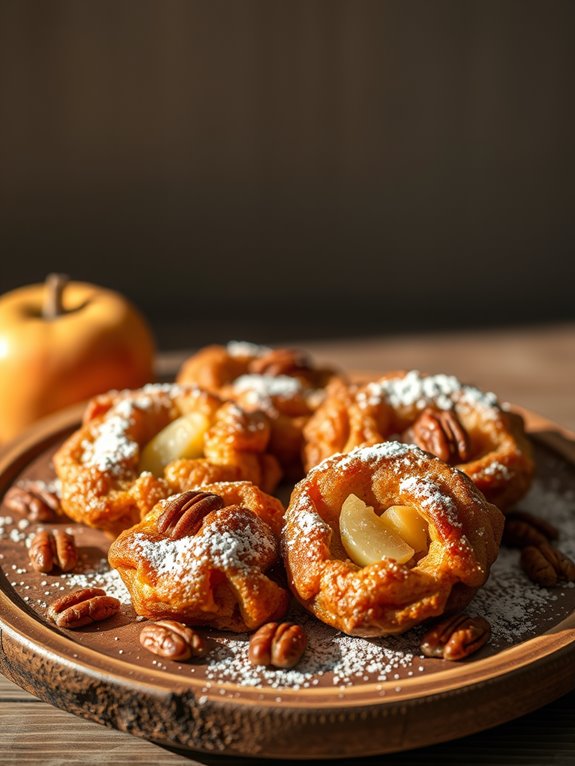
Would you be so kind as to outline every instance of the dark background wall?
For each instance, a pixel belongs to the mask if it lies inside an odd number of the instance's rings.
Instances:
[[[131,296],[152,319],[163,347],[249,333],[255,340],[360,332],[378,332],[575,318],[575,3],[569,1],[421,2],[208,1],[204,2],[27,2],[0,2],[0,292],[40,278],[53,269],[114,287]]]

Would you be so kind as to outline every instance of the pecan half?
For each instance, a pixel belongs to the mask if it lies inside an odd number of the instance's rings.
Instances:
[[[302,352],[297,350],[286,348],[278,348],[271,350],[265,354],[253,360],[250,364],[249,371],[254,374],[276,376],[283,375],[287,375],[310,370],[310,365],[307,356]]]
[[[530,523],[519,519],[506,518],[503,535],[502,543],[508,547],[517,548],[523,548],[527,546],[536,546],[548,542],[548,538]]]
[[[72,629],[82,627],[92,623],[105,620],[116,614],[120,609],[121,604],[118,599],[107,596],[104,590],[99,588],[83,588],[71,592],[56,600],[48,609],[48,616],[58,627]]]
[[[78,556],[74,536],[62,530],[41,530],[32,538],[29,550],[29,557],[33,568],[38,572],[49,573],[56,569],[66,572],[73,570],[77,563]]]
[[[302,627],[296,624],[287,622],[281,623],[271,622],[266,624],[253,634],[250,640],[249,651],[249,659],[252,665],[270,665],[280,668],[291,668],[299,662],[305,650],[307,643],[307,637]]]
[[[139,638],[141,645],[147,650],[156,655],[175,661],[184,660],[194,656],[202,656],[206,654],[207,646],[203,637],[189,627],[179,622],[172,620],[161,620],[156,622],[150,623],[143,627]]]
[[[467,462],[471,457],[469,439],[468,434],[453,410],[438,410],[431,408],[426,408],[408,430],[404,433],[404,440],[415,444],[421,448],[435,455],[446,463],[456,464]]]
[[[157,520],[156,527],[159,533],[164,534],[174,539],[178,539],[196,534],[200,528],[204,518],[211,512],[224,507],[224,500],[218,495],[200,491],[186,491],[172,498],[166,505],[162,513]]]
[[[4,498],[4,503],[9,510],[26,515],[32,521],[44,523],[54,521],[60,512],[60,501],[56,493],[50,490],[41,482],[30,481],[23,485],[16,485],[10,488]]]
[[[575,563],[565,554],[546,541],[545,543],[535,546],[530,545],[522,548],[520,561],[522,569],[533,583],[547,587],[554,587],[561,579],[570,582],[575,582]]]
[[[454,661],[463,659],[477,651],[488,641],[491,635],[491,627],[488,621],[482,617],[459,614],[448,618],[436,624],[424,634],[420,647],[422,654],[428,657],[436,657]]]
[[[556,540],[559,536],[559,530],[549,521],[526,511],[508,511],[505,515],[505,529],[503,533],[503,542],[511,548],[523,548],[527,545],[537,545],[548,540]]]

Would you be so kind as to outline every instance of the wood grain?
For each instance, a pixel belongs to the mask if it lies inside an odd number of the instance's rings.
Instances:
[[[114,764],[143,763],[158,766],[253,766],[254,759],[192,753],[170,749],[103,727],[42,703],[14,686],[21,699],[17,705],[12,703],[2,715],[2,747],[0,758],[1,766],[14,766],[21,764],[52,766],[67,766],[71,764]],[[429,766],[436,763],[452,766],[464,764],[517,764],[521,766],[547,766],[551,763],[564,764],[573,762],[573,727],[575,723],[575,692],[538,711],[484,733],[473,735],[442,744],[395,754],[388,761],[395,766]],[[336,762],[342,766],[373,766],[383,762],[381,757],[369,757],[364,759],[343,759]],[[301,764],[301,761],[282,761],[283,764]],[[6,680],[5,686],[13,686]]]

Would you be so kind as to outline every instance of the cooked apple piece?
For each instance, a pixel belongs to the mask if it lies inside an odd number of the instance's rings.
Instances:
[[[343,545],[350,558],[361,567],[380,561],[385,558],[393,559],[399,563],[404,563],[410,560],[414,554],[414,549],[395,532],[391,530],[387,523],[375,513],[373,507],[369,506],[354,494],[350,494],[343,504],[340,516],[340,532]]]
[[[394,505],[388,508],[382,515],[381,519],[385,522],[389,529],[397,534],[410,546],[418,553],[427,551],[428,547],[428,524],[413,506]]]
[[[157,476],[161,476],[166,465],[175,459],[188,458],[194,459],[202,457],[204,448],[204,438],[210,424],[204,415],[197,413],[190,413],[173,421],[152,438],[144,448],[141,455],[139,467],[141,471],[149,471]]]

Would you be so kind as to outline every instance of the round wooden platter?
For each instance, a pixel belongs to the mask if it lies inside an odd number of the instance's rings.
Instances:
[[[468,661],[457,663],[426,659],[418,655],[419,634],[414,630],[400,638],[372,640],[349,638],[316,623],[316,643],[311,641],[302,670],[253,673],[246,668],[247,637],[206,632],[219,660],[206,659],[180,664],[160,661],[139,646],[138,635],[141,626],[127,601],[117,617],[93,627],[74,631],[60,630],[46,620],[46,604],[76,583],[65,576],[36,574],[29,567],[25,539],[36,527],[1,507],[0,554],[0,668],[6,676],[45,701],[86,718],[167,745],[223,754],[262,757],[315,759],[373,755],[423,746],[482,730],[534,710],[575,687],[575,588],[540,589],[535,607],[526,615],[514,614],[513,601],[518,587],[533,588],[520,572],[516,559],[515,592],[505,595],[506,602],[496,608],[507,629]],[[534,442],[538,464],[537,493],[529,508],[544,498],[557,499],[539,510],[553,520],[555,506],[575,518],[575,443],[568,432],[528,412],[524,414]],[[50,459],[56,447],[79,423],[81,408],[73,408],[39,424],[4,453],[0,463],[0,498],[16,480],[51,477]],[[108,541],[100,532],[64,522],[75,531],[86,576],[96,570],[103,571]],[[560,546],[573,556],[575,543],[575,525],[562,535]],[[321,660],[312,656],[319,646],[323,652]],[[379,664],[372,659],[379,654],[385,659]]]

